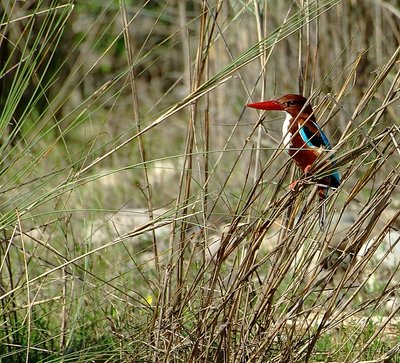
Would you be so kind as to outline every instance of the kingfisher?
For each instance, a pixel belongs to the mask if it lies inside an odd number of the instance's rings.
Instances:
[[[283,138],[283,145],[298,167],[303,171],[306,176],[310,174],[312,169],[324,156],[324,154],[332,149],[330,142],[316,121],[312,107],[306,98],[298,94],[288,94],[276,99],[248,104],[247,106],[255,109],[284,111],[286,115],[282,128]],[[328,195],[329,187],[338,188],[340,184],[340,176],[335,166],[332,153],[325,163],[330,163],[329,170],[329,174],[322,176],[317,180],[320,205],[319,214],[319,226],[323,231],[326,217],[326,211],[325,200]],[[294,188],[296,181],[289,187]]]

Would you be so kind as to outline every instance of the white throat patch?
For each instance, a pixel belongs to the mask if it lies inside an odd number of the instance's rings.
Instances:
[[[286,116],[286,117],[282,126],[283,140],[283,147],[287,149],[289,146],[292,135],[289,131],[289,127],[290,121],[292,118],[292,116],[287,112],[285,112]]]

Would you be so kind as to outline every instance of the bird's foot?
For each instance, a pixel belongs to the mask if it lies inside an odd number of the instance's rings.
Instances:
[[[311,165],[307,165],[305,169],[304,170],[304,174],[307,176],[309,174],[312,167]]]
[[[301,180],[297,180],[293,181],[289,186],[289,189],[293,191],[295,191],[297,187],[301,182]]]
[[[302,184],[307,183],[307,181],[305,180],[300,179],[294,181],[289,185],[289,189],[293,191],[294,191]],[[310,170],[312,169],[312,165],[307,165],[304,170],[304,176],[307,178],[310,174]]]

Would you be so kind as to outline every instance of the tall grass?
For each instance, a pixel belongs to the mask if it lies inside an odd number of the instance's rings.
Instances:
[[[288,2],[282,1],[260,1],[124,2],[3,2],[1,10],[1,167],[0,359],[6,361],[259,362],[312,362],[399,361],[399,210],[400,148],[399,119],[400,9],[395,1],[365,2],[332,0]],[[262,115],[244,107],[251,100],[267,99],[287,93],[302,93],[312,101],[318,120],[334,144],[334,157],[342,178],[341,186],[329,195],[327,229],[319,230],[315,177],[301,176],[282,148],[280,115]],[[295,192],[288,187],[294,177],[304,180]],[[319,175],[330,171],[319,167]]]

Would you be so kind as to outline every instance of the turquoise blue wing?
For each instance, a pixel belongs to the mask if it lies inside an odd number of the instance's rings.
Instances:
[[[322,147],[328,150],[331,150],[331,145],[328,139],[322,130],[319,125],[312,121],[308,121],[306,125],[304,125],[300,128],[299,133],[301,137],[306,144],[311,147],[315,147],[317,148]]]

